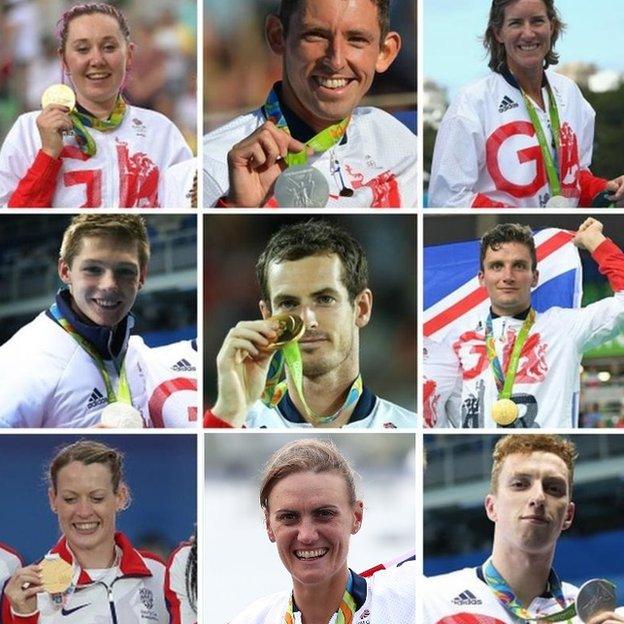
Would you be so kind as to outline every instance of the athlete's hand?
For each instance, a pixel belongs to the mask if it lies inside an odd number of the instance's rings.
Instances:
[[[603,612],[592,617],[586,624],[620,624],[624,623],[624,616],[622,613],[623,609],[621,607],[612,612]]]
[[[238,207],[262,207],[271,196],[274,183],[279,175],[287,166],[283,159],[288,152],[298,152],[306,149],[305,145],[293,138],[287,132],[280,130],[272,121],[267,121],[250,135],[242,141],[232,147],[227,156],[230,186],[227,199],[229,204]]]
[[[213,414],[234,427],[241,427],[244,423],[247,412],[253,403],[259,399],[263,392],[270,362],[273,352],[265,348],[278,337],[279,323],[268,320],[242,321],[229,331],[217,356],[218,390],[217,402],[212,410]]]
[[[37,611],[37,604],[36,595],[44,590],[42,585],[41,566],[37,564],[33,564],[28,566],[18,569],[9,580],[5,587],[4,594],[9,601],[12,609],[16,613],[26,615]]]
[[[64,106],[50,104],[37,116],[36,122],[42,143],[42,149],[45,153],[54,158],[58,158],[63,148],[63,131],[72,129],[72,123],[69,114],[69,109]]]
[[[581,224],[572,241],[579,249],[585,249],[592,253],[606,238],[603,234],[603,224],[596,219],[590,217]]]
[[[610,192],[610,195],[607,196],[609,200],[613,202],[618,207],[624,207],[624,175],[622,175],[612,180],[607,183],[606,190]]]

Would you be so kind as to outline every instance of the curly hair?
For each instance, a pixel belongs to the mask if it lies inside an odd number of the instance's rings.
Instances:
[[[506,223],[497,225],[486,232],[481,239],[480,246],[480,270],[484,271],[484,262],[487,250],[498,251],[503,244],[512,242],[519,243],[527,247],[531,258],[531,268],[534,272],[537,268],[537,260],[535,244],[533,234],[529,227],[521,224]]]

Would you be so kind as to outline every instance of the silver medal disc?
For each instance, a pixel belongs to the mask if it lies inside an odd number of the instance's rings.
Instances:
[[[329,185],[323,174],[317,169],[305,164],[290,166],[280,174],[276,181],[274,189],[274,195],[280,207],[311,208],[321,208],[326,206],[329,198]]]
[[[546,203],[546,207],[553,208],[559,208],[568,207],[569,203],[566,197],[559,195],[555,195],[549,199]]]
[[[607,580],[601,579],[591,579],[583,584],[578,593],[576,600],[576,607],[578,616],[581,621],[585,623],[597,614],[609,611],[613,611],[616,607],[616,597],[615,586]]]

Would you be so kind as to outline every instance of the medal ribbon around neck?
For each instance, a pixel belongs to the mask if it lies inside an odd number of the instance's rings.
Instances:
[[[326,151],[334,146],[341,140],[345,133],[350,121],[350,116],[326,128],[306,142],[306,146],[310,147],[317,153],[321,153]],[[272,89],[269,94],[265,103],[262,108],[264,113],[268,120],[272,121],[278,128],[290,134],[286,120],[282,112],[280,103],[275,89]],[[288,152],[284,160],[288,166],[303,164],[307,163],[308,157],[306,149],[296,153]]]
[[[525,92],[521,89],[522,96],[539,144],[548,179],[551,197],[561,196],[561,187],[557,163],[560,159],[556,156],[556,161],[554,160],[538,115],[534,105]],[[554,94],[549,84],[547,82],[546,87],[549,99],[549,114],[550,124],[553,136],[553,141],[556,155],[558,154],[560,146],[560,120]]]
[[[491,313],[488,316],[486,323],[486,348],[487,354],[495,379],[499,394],[499,399],[510,399],[512,392],[522,349],[527,339],[530,330],[535,320],[535,310],[531,308],[520,330],[515,339],[513,349],[508,364],[506,373],[503,372],[501,363],[496,352],[495,344],[495,340],[493,336],[493,325]]]
[[[347,397],[341,408],[333,414],[328,416],[317,415],[308,405],[304,397],[303,384],[303,364],[299,345],[297,341],[290,341],[274,354],[270,364],[262,400],[268,407],[276,407],[288,390],[287,380],[281,380],[285,368],[287,369],[303,408],[306,416],[316,425],[329,425],[339,419],[345,411],[356,405],[363,391],[362,376],[358,375],[348,392]]]
[[[561,583],[555,571],[551,569],[548,580],[548,589],[562,609],[562,610],[552,614],[541,616],[532,614],[522,606],[505,580],[496,569],[489,558],[482,566],[485,581],[495,595],[498,601],[510,612],[515,616],[526,621],[545,622],[556,622],[569,621],[576,616],[576,604],[572,603],[566,607],[566,602]]]
[[[352,572],[349,570],[349,576],[346,588],[342,598],[341,603],[336,613],[335,624],[352,624],[354,615],[357,608],[355,600],[351,593],[353,583]],[[283,624],[294,624],[294,598],[292,592],[287,609],[283,619]]]
[[[126,104],[121,94],[119,94],[116,101],[112,112],[110,116],[104,120],[99,119],[89,114],[81,112],[75,109],[70,112],[69,115],[72,121],[79,145],[81,151],[89,156],[95,156],[97,149],[95,141],[89,132],[87,128],[93,128],[102,132],[108,132],[118,128],[124,118],[126,110]]]
[[[55,302],[50,308],[50,312],[55,319],[59,324],[87,353],[92,358],[102,377],[105,385],[109,404],[119,402],[132,405],[132,400],[130,388],[125,369],[125,357],[119,372],[118,388],[115,392],[109,373],[105,366],[103,359],[90,342],[80,335],[67,319],[63,317],[57,304]]]

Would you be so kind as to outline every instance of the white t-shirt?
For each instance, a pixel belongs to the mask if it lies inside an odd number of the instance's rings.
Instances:
[[[80,151],[75,136],[70,133],[64,140],[65,146],[61,154],[62,162],[51,207],[81,208],[158,207],[163,205],[159,192],[160,178],[169,167],[192,157],[191,151],[177,127],[163,115],[157,112],[128,105],[120,127],[108,132],[89,129],[97,147],[97,153],[90,158]],[[35,121],[41,111],[34,111],[20,116],[7,135],[0,151],[0,206],[6,207],[11,196],[33,163],[42,143]]]
[[[354,589],[352,593],[356,601],[357,609],[353,618],[353,624],[415,624],[415,584],[416,574],[413,562],[409,562],[399,567],[377,572],[367,580],[354,574]],[[291,594],[289,590],[258,599],[232,620],[229,624],[283,624],[285,614]],[[301,612],[294,611],[295,624],[301,624]],[[327,624],[334,624],[336,620],[335,613]]]
[[[424,586],[424,624],[449,624],[461,621],[485,624],[525,624],[525,621],[514,617],[498,600],[488,585],[480,579],[475,568],[465,568],[454,572],[425,579]],[[540,615],[555,613],[562,610],[553,596],[540,597],[533,599],[528,609],[532,613]],[[562,587],[567,606],[575,600],[578,589],[572,585],[563,582]],[[576,617],[572,619],[573,624],[581,624],[579,619]],[[464,621],[458,618],[464,614]]]
[[[379,109],[366,107],[355,109],[346,132],[346,139],[327,151],[309,157],[308,164],[321,171],[329,184],[330,194],[327,208],[398,207],[415,207],[417,202],[416,191],[416,137],[409,129],[391,115]],[[204,136],[204,206],[214,206],[218,199],[227,194],[229,187],[227,153],[237,143],[249,136],[267,120],[260,108],[237,118]],[[340,191],[344,186],[355,191],[351,197],[341,196]],[[267,206],[278,206],[272,197]]]
[[[425,336],[423,342],[423,421],[425,427],[437,427],[460,426],[462,380],[458,359],[451,348],[444,344],[436,342]]]
[[[464,87],[446,112],[437,134],[433,157],[429,197],[429,207],[471,207],[481,194],[506,206],[519,207],[543,207],[551,196],[539,144],[519,88],[512,77],[492,72],[486,77]],[[579,175],[591,165],[595,114],[575,83],[563,76],[551,71],[545,71],[556,100],[561,128],[561,146],[562,194],[567,195],[571,207],[577,206],[580,195]],[[552,133],[549,124],[547,91],[543,89],[547,110],[536,109],[550,146]]]

